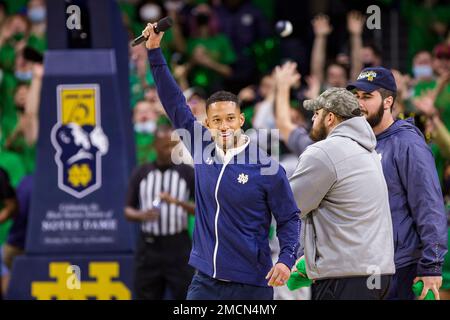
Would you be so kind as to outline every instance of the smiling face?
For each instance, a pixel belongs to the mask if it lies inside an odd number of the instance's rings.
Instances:
[[[240,134],[240,130],[245,120],[244,115],[240,112],[240,108],[234,101],[218,101],[210,104],[207,108],[207,118],[205,119],[205,123],[211,133],[212,137],[219,146],[225,151],[236,146]]]

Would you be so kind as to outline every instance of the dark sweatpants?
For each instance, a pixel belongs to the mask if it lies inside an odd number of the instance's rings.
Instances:
[[[312,295],[311,299],[314,300],[382,300],[386,298],[391,280],[392,276],[390,275],[382,275],[380,278],[380,287],[371,289],[368,286],[368,276],[360,277],[336,278],[330,279],[318,280],[312,284],[311,289]]]
[[[389,300],[414,300],[415,296],[412,290],[413,281],[416,276],[417,268],[417,264],[413,264],[411,265],[397,269],[395,274],[393,276],[392,282],[387,298]]]
[[[203,273],[198,271],[194,276],[187,295],[187,300],[273,300],[273,287],[262,287],[256,286],[233,282],[223,281],[215,279]]]
[[[142,234],[139,241],[135,257],[134,290],[136,299],[160,300],[164,298],[164,293],[168,288],[173,299],[181,300],[185,299],[190,282],[194,273],[194,269],[188,265],[189,256],[191,248],[191,241],[187,232],[174,235],[154,237]]]

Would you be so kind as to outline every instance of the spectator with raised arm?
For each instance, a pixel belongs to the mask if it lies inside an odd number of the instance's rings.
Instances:
[[[365,18],[360,12],[356,11],[351,11],[347,16],[347,29],[350,35],[351,59],[351,64],[350,79],[355,80],[363,66],[361,56],[361,52],[363,47],[362,36],[363,29],[365,25]]]
[[[439,115],[439,111],[437,109],[434,104],[435,100],[435,96],[434,92],[430,91],[425,94],[419,97],[414,100],[414,104],[418,110],[422,112],[427,118],[428,122],[431,126],[432,134],[434,142],[438,145],[442,155],[448,160],[450,161],[450,131],[446,128]]]
[[[314,38],[311,61],[311,75],[317,78],[322,85],[322,90],[331,87],[345,87],[349,77],[347,67],[338,61],[332,62],[327,65],[327,38],[333,29],[329,21],[329,17],[321,14],[316,16],[312,21],[313,28],[315,37]],[[365,20],[362,14],[356,11],[352,11],[347,16],[347,28],[350,35],[351,57],[351,66],[350,77],[355,79],[362,66],[362,61],[361,52],[363,48],[362,41],[362,32]]]
[[[196,27],[194,36],[188,40],[187,47],[187,54],[189,58],[189,81],[192,86],[201,87],[209,93],[217,90],[222,87],[225,78],[231,77],[233,71],[230,65],[235,61],[236,57],[230,41],[224,34],[217,33],[214,20],[214,14],[209,5],[204,3],[197,6],[193,11]]]
[[[422,95],[423,92],[429,90],[434,90],[436,97],[435,105],[441,115],[442,120],[448,129],[450,129],[450,81],[449,83],[450,75],[450,44],[444,43],[436,45],[433,51],[433,55],[432,64],[434,73],[436,78],[430,81],[421,81],[414,87],[414,96],[418,97]]]
[[[291,151],[295,153],[298,157],[306,148],[306,147],[313,143],[306,128],[294,124],[290,116],[290,92],[292,87],[299,83],[301,75],[296,71],[297,64],[292,62],[288,62],[283,65],[275,67],[276,96],[275,100],[276,106],[276,125],[280,132],[280,137]]]

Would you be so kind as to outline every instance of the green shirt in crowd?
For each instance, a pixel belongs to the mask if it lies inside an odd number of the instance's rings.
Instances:
[[[450,84],[447,84],[443,89],[436,99],[435,106],[440,112],[441,118],[448,130],[450,130]],[[435,80],[426,82],[422,81],[417,84],[414,89],[414,96],[417,97],[423,93],[428,90],[435,89],[437,84]]]
[[[218,34],[207,38],[192,38],[187,41],[187,53],[190,58],[193,54],[194,50],[197,46],[203,46],[206,50],[212,59],[222,64],[231,65],[236,59],[236,55],[228,38],[222,34]],[[206,91],[210,91],[210,88],[215,84],[217,85],[223,78],[220,74],[210,69],[200,66],[195,66],[190,75],[190,85],[204,88]]]
[[[446,127],[450,130],[450,84],[447,84],[437,98],[435,104],[441,115],[441,118]],[[436,166],[440,180],[441,182],[443,178],[443,174],[445,167],[445,160],[441,154],[439,148],[433,144],[432,147],[432,151],[435,158]],[[434,89],[436,86],[436,81],[434,80],[432,81],[424,81],[420,82],[415,86],[414,91],[414,97],[418,97],[428,90]]]
[[[156,152],[153,147],[154,135],[149,133],[145,133],[135,132],[135,138],[137,158],[138,165],[141,165],[145,163],[150,163],[156,161]]]

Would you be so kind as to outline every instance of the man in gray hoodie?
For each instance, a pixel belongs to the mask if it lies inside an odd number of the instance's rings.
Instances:
[[[297,204],[301,211],[303,243],[307,274],[310,279],[316,280],[312,286],[312,299],[383,299],[388,292],[391,275],[395,273],[392,223],[388,198],[388,192],[379,157],[375,151],[376,139],[370,126],[362,115],[356,98],[343,88],[331,88],[322,93],[317,99],[304,101],[304,107],[315,112],[313,119],[313,125],[310,135],[313,140],[318,142],[308,147],[301,155],[296,169],[290,180]]]

